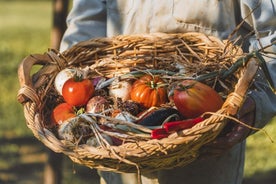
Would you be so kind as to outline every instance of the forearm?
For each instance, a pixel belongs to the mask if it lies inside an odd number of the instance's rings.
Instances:
[[[67,29],[63,37],[61,44],[60,51],[63,51],[67,49],[78,42],[90,39],[94,37],[102,37],[106,36],[106,12],[105,1],[99,0],[73,0],[73,6],[67,18]]]
[[[255,127],[261,128],[275,116],[276,116],[276,98],[275,89],[271,89],[276,86],[276,59],[275,59],[270,58],[272,57],[264,57],[268,71],[267,75],[269,75],[272,80],[270,85],[265,75],[262,71],[259,71],[254,81],[253,86],[253,90],[250,91],[249,94],[254,100],[256,105],[255,124]],[[276,34],[271,36],[267,36],[259,40],[252,41],[250,50],[252,51],[261,49],[261,48],[271,44],[271,41],[272,43],[274,36],[276,39]],[[275,54],[270,55],[274,55],[274,58],[275,58],[276,54],[276,49],[275,45],[270,47],[269,47],[265,50]]]
[[[267,73],[270,77],[272,80],[270,85],[263,71],[259,71],[256,76],[253,85],[253,89],[249,92],[249,96],[250,96],[254,99],[256,106],[255,123],[255,127],[261,128],[265,126],[265,124],[269,122],[275,115],[276,117],[276,98],[275,89],[271,89],[274,87],[272,86],[276,87],[276,59],[272,59],[268,57],[265,57],[266,63],[267,68],[269,72]],[[261,44],[265,45],[265,43],[256,44],[256,45],[251,48],[251,51],[260,49],[259,45]],[[273,46],[269,48],[271,53],[274,53],[274,58],[276,51],[275,46]],[[255,42],[252,43],[256,43],[256,40]]]
[[[258,128],[262,128],[263,127],[275,116],[276,116],[276,96],[269,85],[266,81],[266,79],[263,74],[259,72],[256,77],[252,87],[253,87],[253,89],[249,91],[248,96],[250,96],[255,102],[255,118],[254,127]]]
[[[273,46],[273,43],[276,38],[276,21],[275,17],[276,15],[272,5],[276,3],[276,0],[268,1],[260,1],[244,0],[240,0],[241,12],[242,18],[245,19],[246,23],[251,30],[254,30],[255,34],[249,39],[249,51],[264,51],[271,53],[273,57],[264,57],[272,82],[276,87],[276,61],[275,57],[276,49],[275,42]],[[259,71],[254,81],[251,91],[249,92],[249,96],[253,98],[255,102],[256,106],[255,121],[255,127],[261,128],[275,116],[276,116],[276,96],[272,90],[263,72]]]

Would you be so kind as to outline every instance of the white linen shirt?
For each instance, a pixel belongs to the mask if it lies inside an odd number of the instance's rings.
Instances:
[[[165,32],[165,33],[194,31],[216,36],[225,40],[228,36],[245,17],[247,22],[240,29],[241,34],[248,33],[253,30],[258,31],[259,36],[263,37],[270,36],[270,39],[276,37],[276,15],[275,11],[276,1],[264,0],[198,0],[74,0],[72,9],[68,16],[67,23],[68,27],[61,45],[61,52],[79,41],[87,40],[94,37],[109,37],[121,34],[152,33],[157,32]],[[251,15],[250,12],[259,4],[259,7]],[[270,40],[266,39],[266,44],[270,43]]]

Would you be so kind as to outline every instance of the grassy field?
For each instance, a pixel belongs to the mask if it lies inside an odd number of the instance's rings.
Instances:
[[[51,1],[41,1],[37,0],[29,1],[8,1],[0,0],[0,33],[1,37],[0,42],[0,80],[1,78],[0,92],[0,183],[42,183],[43,175],[43,165],[46,159],[46,149],[41,143],[34,139],[30,130],[26,127],[21,105],[17,102],[16,97],[19,87],[17,77],[17,69],[18,65],[24,57],[34,53],[43,53],[47,50],[49,46],[51,22]],[[246,157],[245,174],[245,183],[252,184],[270,183],[271,180],[276,178],[276,145],[270,141],[266,135],[260,132],[248,138]],[[64,172],[64,183],[71,183],[80,184],[93,179],[93,173],[89,169],[73,164],[65,157]],[[276,119],[265,128],[269,135],[276,141]]]
[[[0,120],[1,124],[0,135],[11,136],[21,136],[29,133],[25,125],[21,122],[24,122],[22,110],[21,106],[16,101],[17,91],[19,88],[17,77],[17,68],[19,63],[23,58],[31,53],[42,53],[48,49],[50,37],[49,33],[51,25],[51,6],[50,1],[48,2],[32,1],[27,3],[23,1],[0,1],[0,18],[1,24],[0,31],[1,35],[0,46],[0,58],[1,60],[0,65],[1,81],[2,85],[0,87],[1,95],[0,104]]]

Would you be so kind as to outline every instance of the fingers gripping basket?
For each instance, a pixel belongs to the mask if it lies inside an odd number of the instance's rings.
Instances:
[[[225,43],[216,38],[197,33],[165,34],[132,35],[119,36],[111,38],[98,38],[82,42],[61,53],[51,50],[43,54],[30,55],[24,59],[19,67],[19,79],[21,86],[18,95],[19,102],[23,104],[27,126],[32,130],[34,136],[55,152],[63,153],[68,156],[75,162],[89,167],[118,172],[147,172],[162,169],[172,168],[189,164],[198,158],[200,148],[212,140],[221,132],[227,121],[227,116],[235,116],[242,103],[248,87],[258,67],[253,59],[245,66],[236,67],[235,61],[243,54],[239,48],[234,46],[229,43]],[[57,133],[56,127],[51,126],[50,116],[53,109],[62,99],[54,88],[55,77],[62,69],[72,67],[85,68],[89,70],[91,76],[102,76],[108,78],[123,76],[134,71],[143,72],[158,71],[160,76],[171,85],[187,78],[192,78],[200,80],[208,85],[216,88],[224,98],[225,102],[221,109],[204,120],[191,128],[173,133],[166,138],[160,139],[151,139],[149,135],[150,130],[140,125],[134,125],[102,116],[107,122],[117,124],[121,123],[144,132],[143,134],[132,132],[120,132],[123,143],[118,145],[109,144],[101,135],[102,132],[109,133],[105,130],[99,130],[96,118],[86,116],[84,121],[89,121],[99,145],[94,147],[89,145],[60,139]],[[35,74],[31,74],[35,65],[41,66]],[[238,69],[226,76],[233,67]],[[179,65],[183,66],[184,70],[179,69]]]

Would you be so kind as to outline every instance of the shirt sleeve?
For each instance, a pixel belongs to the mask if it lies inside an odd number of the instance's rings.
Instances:
[[[63,38],[61,42],[60,50],[61,52],[67,49],[77,43],[81,41],[87,40],[96,37],[102,37],[106,36],[106,5],[105,1],[101,0],[74,0],[72,8],[69,13],[67,17],[67,29],[64,34]]]
[[[275,10],[276,2],[275,0],[268,1],[264,0],[263,1],[259,0],[254,1],[250,0],[241,0],[241,13],[242,17],[255,33],[249,40],[250,45],[249,50],[250,52],[255,51],[262,49],[267,53],[264,57],[273,84],[276,86],[276,47],[275,43],[276,39],[276,14]],[[261,128],[265,126],[276,114],[276,97],[275,92],[268,83],[262,71],[259,71],[257,75],[253,84],[254,90],[249,91],[249,95],[256,101],[256,105],[255,127]]]

